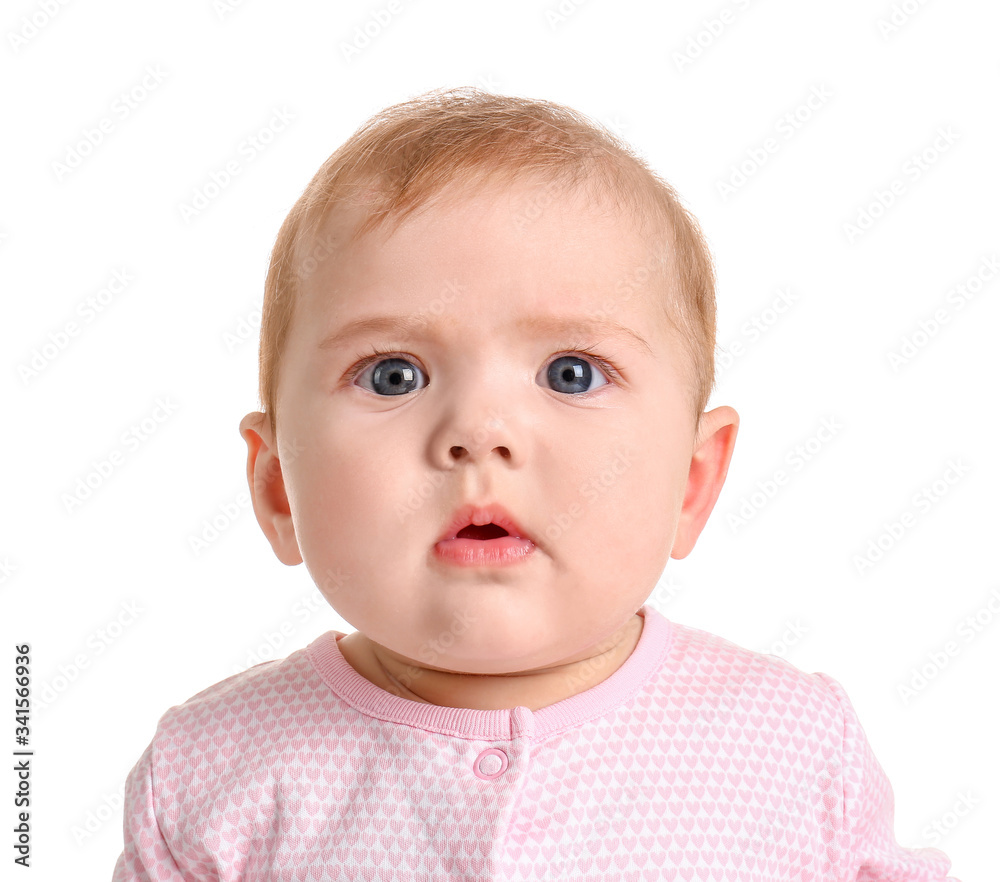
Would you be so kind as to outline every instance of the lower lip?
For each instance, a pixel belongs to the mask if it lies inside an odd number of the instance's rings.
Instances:
[[[463,538],[456,538],[439,541],[434,547],[435,554],[439,559],[456,565],[474,567],[488,567],[512,565],[526,560],[536,547],[530,540],[507,536],[488,540],[479,540]]]

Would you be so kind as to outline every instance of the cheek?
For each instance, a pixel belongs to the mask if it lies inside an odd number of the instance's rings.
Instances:
[[[292,511],[299,548],[311,576],[333,607],[350,621],[378,598],[369,589],[381,582],[400,583],[412,568],[413,558],[419,543],[405,544],[400,534],[416,523],[413,517],[401,523],[398,484],[386,470],[378,467],[381,461],[372,450],[360,450],[354,445],[316,445],[301,457],[296,477],[296,499]],[[361,586],[370,586],[368,591],[361,590]]]
[[[653,462],[641,452],[632,450],[631,455],[623,454],[610,462],[601,479],[602,496],[595,504],[602,509],[601,520],[612,525],[622,546],[633,551],[647,539],[652,531],[664,529],[667,516],[663,502],[665,478],[660,464]]]
[[[571,465],[564,454],[555,452],[546,465],[536,471],[542,483],[535,495],[543,520],[544,537],[556,552],[560,547],[568,554],[592,558],[617,553],[620,539],[631,545],[631,538],[646,519],[646,500],[643,496],[642,454],[630,440],[611,439],[595,450],[584,452],[577,447],[577,461]]]
[[[372,537],[380,537],[383,542],[398,529],[414,525],[413,515],[427,504],[432,495],[420,485],[412,447],[407,447],[390,431],[364,433],[342,425],[339,431],[322,430],[314,433],[295,466],[295,486],[299,511],[308,530],[329,540],[332,535],[343,537],[343,541],[367,541]]]
[[[665,543],[669,546],[677,521],[686,483],[689,459],[684,452],[684,438],[674,438],[648,424],[626,441],[611,447],[604,456],[602,463],[587,480],[582,504],[591,510],[593,520],[610,540],[604,544],[605,552],[619,558],[659,556]]]

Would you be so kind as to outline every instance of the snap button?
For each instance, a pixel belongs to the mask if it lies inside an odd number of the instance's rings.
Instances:
[[[502,750],[495,748],[490,748],[482,751],[477,757],[474,763],[474,773],[483,780],[491,780],[497,777],[505,771],[509,765],[508,757]]]

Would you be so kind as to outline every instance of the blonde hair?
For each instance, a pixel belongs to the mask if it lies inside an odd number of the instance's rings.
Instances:
[[[667,269],[663,295],[664,316],[690,355],[692,396],[697,418],[705,408],[714,385],[715,313],[715,276],[711,254],[696,220],[681,204],[676,192],[629,147],[606,128],[568,107],[545,101],[498,95],[468,87],[434,91],[389,107],[372,117],[323,163],[283,222],[272,250],[266,281],[260,333],[259,396],[273,433],[277,430],[277,390],[281,356],[292,320],[300,286],[330,250],[316,237],[329,213],[339,207],[363,206],[368,216],[354,230],[350,241],[388,224],[397,225],[412,211],[457,186],[460,192],[495,181],[508,183],[534,176],[557,188],[575,189],[586,183],[649,236],[653,245],[651,262],[617,287],[619,298],[631,296],[630,280],[642,284]]]

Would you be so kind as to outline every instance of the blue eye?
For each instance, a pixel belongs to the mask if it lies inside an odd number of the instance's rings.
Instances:
[[[371,373],[371,389],[380,395],[391,396],[406,394],[421,388],[416,385],[418,373],[422,375],[422,371],[407,359],[396,356],[383,358],[373,363],[369,362],[360,369],[352,378],[360,376],[367,372],[367,365],[370,364],[375,368]]]
[[[546,372],[547,379],[555,391],[569,394],[576,393],[586,393],[607,384],[600,371],[596,371],[587,359],[577,355],[562,355],[555,359],[549,366]],[[594,379],[603,380],[596,386],[591,386]]]

